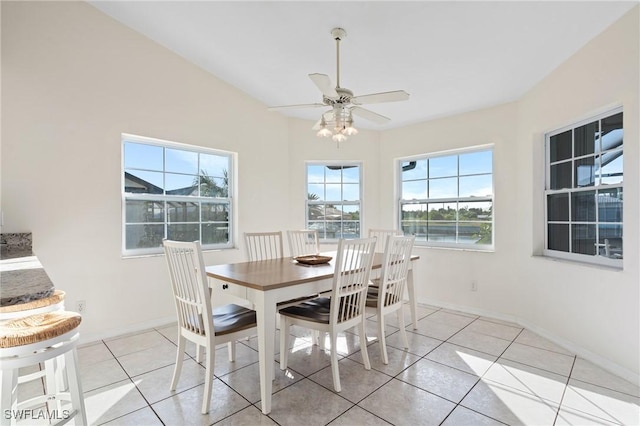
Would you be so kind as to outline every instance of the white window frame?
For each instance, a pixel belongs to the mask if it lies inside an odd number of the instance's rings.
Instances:
[[[396,170],[397,216],[397,225],[398,229],[403,230],[403,221],[402,216],[403,206],[413,204],[444,203],[458,203],[483,201],[487,202],[491,202],[492,209],[491,220],[491,244],[471,244],[456,242],[450,242],[432,241],[420,239],[416,239],[414,244],[418,246],[451,249],[481,251],[491,252],[495,251],[495,190],[494,169],[495,169],[494,148],[494,144],[486,144],[465,148],[431,153],[401,158],[396,161]],[[428,160],[434,158],[439,158],[457,156],[486,151],[490,151],[492,156],[492,164],[491,173],[492,183],[491,196],[485,196],[437,198],[403,199],[402,178],[403,163],[422,160]],[[460,184],[459,179],[460,177],[459,162],[458,158],[458,190]],[[456,217],[456,227],[460,220]],[[485,175],[488,173],[483,173],[480,175]],[[424,179],[428,181],[428,177]]]
[[[544,144],[545,152],[545,176],[544,199],[544,243],[543,256],[582,263],[611,267],[618,269],[623,269],[623,259],[613,259],[598,255],[600,246],[598,237],[600,224],[622,224],[622,235],[624,235],[624,213],[622,222],[599,222],[599,210],[597,202],[595,208],[596,220],[587,222],[573,221],[571,211],[571,197],[572,193],[606,190],[621,188],[624,194],[624,177],[622,183],[614,184],[597,184],[593,186],[589,186],[574,188],[575,176],[575,167],[572,167],[572,188],[558,189],[549,189],[551,183],[550,138],[556,135],[566,132],[619,113],[624,113],[622,105],[620,106],[552,131],[545,134]],[[548,226],[550,222],[548,216],[548,195],[567,193],[569,198],[569,222],[562,221],[557,223],[567,223],[569,227],[569,242],[571,251],[572,237],[572,224],[586,223],[595,225],[596,233],[596,255],[567,252],[549,249]],[[590,156],[575,156],[574,135],[572,130],[572,153],[570,161]],[[624,141],[621,149],[624,156]],[[603,153],[608,151],[604,149]]]
[[[327,205],[325,204],[352,206],[358,206],[359,216],[358,226],[360,238],[362,237],[363,227],[362,207],[363,205],[363,185],[364,167],[362,161],[352,160],[346,160],[342,161],[306,161],[304,170],[305,174],[305,227],[313,229],[309,221],[309,207],[315,205]],[[320,200],[314,201],[308,199],[308,190],[309,186],[308,175],[308,166],[357,166],[359,171],[359,190],[358,201],[332,200]],[[323,233],[319,231],[319,242],[332,243],[337,242],[339,238],[325,238]]]
[[[235,172],[237,161],[237,154],[232,152],[196,146],[170,141],[123,133],[121,137],[121,211],[122,253],[123,257],[162,254],[163,250],[162,246],[145,248],[130,249],[126,248],[127,232],[126,202],[129,200],[171,202],[214,202],[218,204],[226,204],[228,209],[228,242],[221,244],[202,244],[203,250],[226,249],[234,247],[235,225]],[[227,157],[229,161],[229,168],[227,172],[228,180],[228,197],[209,197],[189,195],[176,195],[137,193],[125,193],[125,146],[128,142],[198,153]],[[157,223],[164,225],[164,236],[166,239],[168,225],[172,224],[168,218],[169,210],[165,206],[164,213],[164,221]],[[198,225],[200,226],[204,223],[201,216]],[[163,180],[166,172],[163,165]],[[163,156],[163,163],[167,160]]]

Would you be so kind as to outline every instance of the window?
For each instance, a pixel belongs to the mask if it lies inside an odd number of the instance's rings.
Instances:
[[[360,211],[361,207],[361,165],[357,163],[342,163],[338,164],[316,163],[308,163],[306,179],[307,183],[306,218],[307,228],[318,230],[319,238],[325,240],[333,240],[341,238],[359,238],[361,231]]]
[[[231,246],[232,172],[233,155],[229,153],[129,135],[122,135],[123,165],[122,186],[123,206],[123,255],[161,253],[162,238],[184,241],[200,240],[203,248],[222,248]]]
[[[545,255],[614,266],[622,267],[623,209],[623,114],[621,108],[613,111],[553,132],[546,135],[546,186],[545,190],[546,232]]]
[[[416,235],[416,245],[482,249],[493,249],[493,148],[483,147],[454,154],[440,155],[431,155],[399,160],[400,202],[400,226],[404,233]]]

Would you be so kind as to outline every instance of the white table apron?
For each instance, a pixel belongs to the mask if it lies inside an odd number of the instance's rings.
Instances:
[[[239,284],[233,284],[246,288],[247,299],[253,303],[257,318],[258,349],[262,413],[267,414],[271,413],[272,391],[272,382],[275,370],[275,344],[277,303],[325,291],[331,290],[333,278],[330,277],[273,289],[261,290]],[[413,327],[417,329],[417,306],[413,281],[413,273],[411,264],[408,279],[408,289]],[[381,268],[372,270],[372,276],[379,275]],[[225,277],[212,277],[223,281]]]

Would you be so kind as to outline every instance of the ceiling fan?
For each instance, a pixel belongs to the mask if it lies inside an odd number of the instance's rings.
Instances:
[[[312,128],[318,130],[318,136],[331,137],[338,142],[344,141],[349,136],[357,134],[357,130],[353,126],[353,115],[381,124],[388,122],[389,118],[364,108],[359,105],[409,100],[409,94],[403,90],[377,93],[355,96],[352,91],[346,88],[340,87],[340,41],[346,37],[346,31],[341,28],[335,28],[330,32],[336,43],[336,86],[334,87],[329,76],[317,73],[309,74],[309,77],[322,93],[322,103],[277,106],[267,108],[271,110],[279,110],[297,108],[324,107],[330,107],[331,109],[323,113],[320,119]]]

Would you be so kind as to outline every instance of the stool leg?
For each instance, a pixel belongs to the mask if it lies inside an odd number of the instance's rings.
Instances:
[[[64,355],[65,366],[72,406],[76,413],[74,419],[73,419],[76,426],[88,426],[85,404],[80,375],[78,369],[78,358],[76,349],[75,347]]]
[[[2,408],[2,413],[0,413],[0,426],[8,426],[15,425],[16,421],[14,410],[17,410],[17,395],[18,377],[19,373],[18,370],[8,369],[3,369],[0,373],[1,382],[0,395],[0,405]],[[10,408],[9,412],[5,411]]]
[[[46,395],[55,396],[55,398],[48,398],[46,403],[48,412],[54,412],[58,413],[61,412],[62,406],[62,401],[57,395],[66,389],[61,382],[63,370],[62,370],[57,358],[52,358],[44,362],[45,378],[44,382]]]

